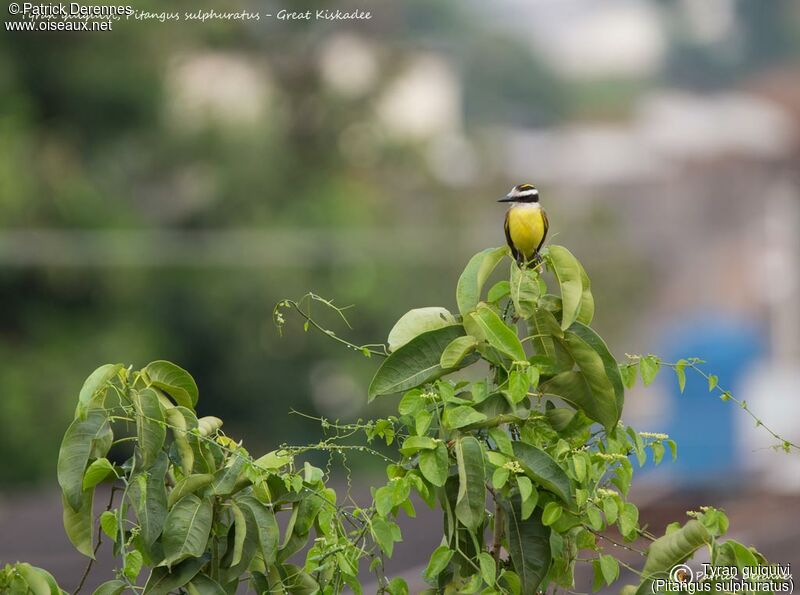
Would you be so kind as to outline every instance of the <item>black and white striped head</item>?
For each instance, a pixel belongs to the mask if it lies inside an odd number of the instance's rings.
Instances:
[[[533,203],[538,202],[539,198],[538,190],[531,184],[527,183],[523,183],[513,187],[505,197],[501,198],[498,202],[520,202]]]

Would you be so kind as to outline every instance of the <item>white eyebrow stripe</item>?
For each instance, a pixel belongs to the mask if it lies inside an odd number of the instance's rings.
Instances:
[[[511,193],[511,196],[517,197],[538,195],[538,189],[532,189],[521,191],[513,189]]]

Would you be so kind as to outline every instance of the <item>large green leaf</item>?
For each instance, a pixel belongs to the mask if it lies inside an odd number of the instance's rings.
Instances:
[[[440,361],[442,353],[452,340],[466,334],[461,325],[452,325],[421,334],[393,353],[383,362],[373,378],[368,391],[370,401],[377,396],[400,392],[430,382],[445,373],[454,370],[441,368]]]
[[[83,480],[82,488],[85,489],[93,488],[97,485],[102,482],[110,476],[114,476],[114,467],[107,459],[103,457],[92,462],[86,470]]]
[[[127,493],[131,506],[135,512],[139,527],[139,533],[142,544],[149,554],[149,548],[161,534],[167,514],[167,499],[165,481],[169,460],[165,452],[161,452],[152,466],[146,471],[137,471],[130,479]]]
[[[153,464],[162,448],[166,437],[165,418],[157,392],[149,387],[144,389],[132,391],[131,396],[136,412],[137,437],[140,457],[137,461],[137,469],[147,469]]]
[[[75,512],[82,507],[83,477],[92,449],[93,443],[108,431],[106,413],[100,410],[91,410],[87,414],[85,419],[76,418],[70,425],[66,431],[60,448],[57,466],[58,481],[67,502]]]
[[[204,474],[194,474],[186,477],[177,483],[177,484],[169,494],[167,502],[169,508],[185,496],[191,493],[194,493],[210,484],[214,479],[214,475],[208,473]]]
[[[458,280],[456,295],[459,312],[463,315],[475,309],[480,299],[482,288],[488,278],[498,263],[505,255],[508,250],[504,247],[485,249],[472,257]]]
[[[419,456],[419,467],[422,474],[430,483],[438,487],[444,486],[446,481],[449,469],[449,458],[447,449],[444,443],[440,441],[436,445],[435,449],[422,451]]]
[[[579,310],[577,319],[581,324],[589,325],[593,319],[595,310],[595,307],[593,295],[591,291],[591,282],[583,266],[579,263],[581,274],[582,290]]]
[[[245,465],[245,461],[244,457],[238,454],[233,454],[225,466],[217,471],[214,475],[214,479],[211,486],[211,491],[217,496],[227,495],[233,492]]]
[[[450,342],[442,353],[440,360],[441,367],[445,369],[454,368],[460,364],[464,359],[468,355],[474,350],[477,344],[477,340],[472,336],[468,335],[459,337]]]
[[[614,428],[619,418],[619,410],[615,398],[595,398],[582,372],[576,371],[568,371],[559,374],[539,386],[539,390],[544,394],[552,395],[562,399],[574,407],[583,411],[589,418],[602,424],[606,429],[610,430]]]
[[[476,532],[481,525],[484,517],[486,493],[485,488],[485,476],[483,452],[480,442],[472,436],[466,436],[457,441],[455,448],[459,480],[459,488],[456,506],[456,518],[471,531]]]
[[[560,245],[550,245],[548,258],[559,284],[562,302],[562,313],[561,328],[565,330],[577,319],[581,305],[581,301],[583,293],[583,284],[580,264],[570,251]]]
[[[538,483],[559,497],[570,506],[572,499],[572,486],[566,473],[555,461],[551,456],[544,451],[527,443],[517,441],[512,444],[514,453],[526,474]]]
[[[31,565],[27,563],[18,562],[14,567],[19,575],[23,578],[27,585],[33,595],[61,595],[61,591],[58,586],[53,576],[48,572],[40,568]],[[13,587],[10,593],[14,593]]]
[[[280,535],[278,526],[273,509],[264,505],[258,500],[252,496],[246,495],[237,497],[237,501],[243,509],[253,515],[258,531],[258,537],[261,550],[265,562],[269,567],[276,559],[277,549]]]
[[[147,364],[145,371],[151,383],[171,396],[177,404],[193,410],[198,400],[198,389],[195,380],[187,371],[173,363],[163,360],[158,360]]]
[[[102,407],[105,395],[108,389],[109,382],[114,378],[123,367],[122,364],[106,364],[99,367],[90,374],[85,381],[80,391],[76,410],[75,417],[85,418],[86,412],[91,408]]]
[[[567,332],[564,339],[564,345],[572,356],[584,379],[592,396],[593,407],[608,410],[608,416],[603,420],[599,420],[609,431],[616,425],[621,413],[621,408],[618,401],[617,393],[602,359],[599,353],[578,335],[572,332]],[[612,373],[619,382],[621,399],[621,382],[618,370],[615,363]]]
[[[504,512],[505,532],[514,569],[522,583],[522,592],[528,594],[535,593],[547,574],[551,562],[550,535],[551,530],[542,523],[540,508],[535,509],[529,518],[523,521],[521,498],[516,490],[512,495],[511,500],[501,500]]]
[[[395,351],[422,333],[458,323],[455,318],[447,309],[440,307],[425,307],[411,310],[402,316],[395,324],[389,333],[387,342],[389,351]]]
[[[204,574],[197,574],[186,587],[189,595],[227,595],[226,591],[215,581]]]
[[[534,350],[539,359],[544,358],[547,365],[538,364],[544,374],[553,374],[574,368],[574,362],[569,354],[564,348],[560,340],[564,334],[554,314],[549,310],[543,307],[538,307],[528,321],[529,332]]]
[[[117,579],[104,582],[93,593],[93,595],[120,595],[127,587],[126,583]]]
[[[191,558],[175,566],[171,569],[164,566],[160,566],[153,569],[143,591],[143,595],[167,595],[172,591],[177,589],[185,585],[195,577],[203,566],[210,560],[210,556],[206,555],[202,557]]]
[[[600,336],[591,328],[579,322],[575,322],[568,330],[567,337],[574,335],[578,337],[587,345],[597,353],[601,360],[604,368],[605,375],[610,382],[613,389],[618,412],[621,416],[624,402],[624,387],[618,364],[616,360],[610,352],[606,344]]]
[[[475,321],[480,327],[488,343],[496,349],[509,357],[513,360],[520,361],[526,360],[524,349],[515,331],[508,327],[491,308],[482,304],[477,310],[473,317]]]
[[[516,263],[512,263],[511,267],[510,282],[509,287],[512,300],[517,315],[526,319],[530,318],[534,313],[540,292],[538,272],[530,269],[521,269]]]
[[[165,417],[171,429],[176,449],[181,460],[181,469],[185,475],[190,475],[194,467],[194,450],[190,442],[190,438],[188,432],[198,427],[198,421],[195,415],[191,410],[181,406],[175,406],[165,409]]]
[[[229,542],[228,548],[221,562],[223,569],[220,574],[219,581],[224,585],[237,579],[246,572],[259,548],[259,529],[252,511],[247,507],[239,507],[241,518],[236,522],[232,532],[233,542]]]
[[[76,510],[67,502],[66,495],[62,494],[63,508],[63,523],[68,537],[78,551],[88,557],[94,559],[93,542],[93,515],[92,511],[94,488],[81,491],[80,504]]]
[[[191,493],[179,501],[168,514],[164,523],[163,540],[165,559],[162,564],[171,566],[189,557],[200,557],[205,551],[211,527],[212,517],[212,504],[210,499],[206,498],[202,499]]]
[[[648,549],[647,556],[643,570],[643,576],[647,578],[654,577],[664,574],[665,577],[673,567],[687,559],[698,549],[705,544],[711,544],[712,538],[705,526],[699,521],[694,519],[687,522],[683,527],[664,536],[651,543]]]

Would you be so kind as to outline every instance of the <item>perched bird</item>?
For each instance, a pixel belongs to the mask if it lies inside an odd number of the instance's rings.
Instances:
[[[539,192],[532,184],[524,183],[513,187],[509,193],[497,202],[512,202],[506,213],[504,226],[507,242],[515,259],[520,267],[530,267],[535,266],[540,262],[539,251],[547,235],[549,224],[545,211],[539,203]]]

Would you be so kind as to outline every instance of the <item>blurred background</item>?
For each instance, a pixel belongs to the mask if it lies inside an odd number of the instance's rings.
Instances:
[[[800,439],[800,236],[800,5],[790,0],[498,0],[492,3],[377,0],[366,5],[309,1],[302,6],[236,2],[225,10],[365,9],[370,21],[121,21],[111,33],[0,33],[0,561],[26,560],[48,567],[71,590],[83,567],[62,533],[55,470],[58,446],[84,378],[100,363],[171,359],[191,371],[201,388],[200,413],[224,417],[226,431],[254,452],[317,440],[320,427],[288,410],[345,419],[387,414],[394,400],[366,405],[366,385],[377,364],[348,352],[290,320],[281,339],[270,317],[275,301],[312,291],[348,306],[353,329],[336,328],[357,343],[383,341],[395,320],[412,306],[454,306],[455,279],[473,252],[504,243],[500,197],[519,181],[535,182],[551,219],[551,241],[566,245],[581,259],[591,276],[598,308],[596,326],[620,360],[627,353],[656,353],[667,359],[695,356],[779,433]],[[625,418],[640,430],[669,433],[679,444],[679,460],[639,475],[635,498],[654,531],[702,504],[726,507],[736,538],[756,546],[775,562],[800,564],[800,526],[785,521],[800,505],[800,457],[772,451],[773,440],[738,409],[707,394],[704,382],[690,376],[684,396],[666,372],[656,385],[629,393]],[[410,524],[394,566],[412,577],[437,541],[433,522]],[[206,2],[147,2],[136,6],[154,13],[220,7]],[[381,466],[368,459],[351,461],[359,478],[379,475]]]

